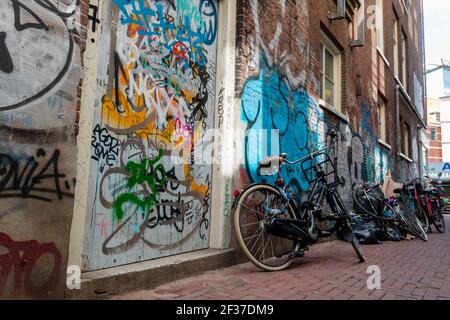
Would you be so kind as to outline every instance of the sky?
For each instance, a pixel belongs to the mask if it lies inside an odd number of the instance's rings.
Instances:
[[[427,65],[434,64],[440,64],[441,58],[444,58],[450,61],[450,0],[423,0],[424,6],[425,32],[426,53]]]

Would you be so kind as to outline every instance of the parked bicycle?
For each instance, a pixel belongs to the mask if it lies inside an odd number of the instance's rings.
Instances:
[[[387,198],[384,194],[380,187],[380,183],[372,186],[364,185],[354,188],[353,193],[353,198],[356,210],[362,213],[366,214],[375,219],[382,231],[386,231],[388,227],[394,224],[398,224],[400,228],[421,239],[424,241],[428,241],[427,234],[418,218],[410,208],[401,201],[402,197],[395,197]]]
[[[344,240],[351,243],[360,262],[365,262],[365,255],[353,232],[352,219],[339,194],[337,188],[344,183],[337,178],[335,166],[328,153],[329,147],[322,150],[314,152],[303,158],[289,162],[287,154],[265,159],[259,164],[259,170],[269,171],[278,177],[274,185],[259,183],[250,185],[240,192],[234,202],[234,222],[237,239],[244,253],[255,265],[267,271],[279,271],[287,268],[295,257],[302,257],[309,247],[316,243],[322,231],[333,232],[338,232]],[[304,177],[312,187],[307,201],[298,204],[282,176],[281,170],[282,166],[293,166],[298,164],[301,168]],[[331,213],[327,213],[324,209],[324,200],[331,209]],[[337,136],[336,132],[330,134],[333,144]],[[327,227],[321,228],[322,222],[326,222]],[[333,175],[334,179],[329,178]]]
[[[426,232],[431,231],[431,224],[433,224],[439,233],[445,233],[446,231],[445,219],[442,213],[443,211],[444,203],[440,196],[439,190],[431,186],[428,182],[429,177],[424,177],[423,179],[418,178],[404,184],[403,189],[397,189],[396,191],[401,197],[404,203],[406,203],[415,213],[421,222]]]

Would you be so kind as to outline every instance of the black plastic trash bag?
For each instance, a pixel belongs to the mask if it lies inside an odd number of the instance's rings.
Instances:
[[[353,223],[354,233],[360,244],[369,245],[375,244],[378,245],[383,243],[382,238],[383,240],[383,232],[375,221],[370,217],[353,214],[352,217]]]

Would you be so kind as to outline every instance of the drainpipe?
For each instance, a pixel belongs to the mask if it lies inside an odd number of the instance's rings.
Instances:
[[[424,174],[422,164],[423,164],[422,153],[423,144],[422,139],[422,127],[418,125],[417,128],[417,141],[418,153],[418,157],[419,177],[422,177],[426,174]]]
[[[398,156],[401,151],[401,138],[400,109],[400,87],[397,83],[395,91],[396,115],[396,153],[395,151],[396,157],[395,155],[396,161],[397,159],[396,164],[398,163]]]

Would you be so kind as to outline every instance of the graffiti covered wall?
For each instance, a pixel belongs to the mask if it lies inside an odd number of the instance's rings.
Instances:
[[[76,173],[75,123],[77,108],[77,90],[81,78],[78,34],[82,31],[79,24],[79,0],[38,1],[8,0],[0,2],[0,298],[63,298],[64,292]]]
[[[169,1],[139,0],[133,1],[113,0],[110,8],[112,24],[118,26],[110,32],[104,31],[100,48],[100,54],[108,64],[99,68],[106,71],[99,81],[103,87],[103,94],[99,96],[94,116],[95,122],[92,134],[92,178],[89,187],[91,197],[88,211],[87,240],[85,244],[84,270],[93,270],[142,261],[202,249],[209,247],[211,180],[211,166],[196,161],[203,151],[198,144],[213,126],[214,110],[216,45],[218,19],[217,0],[185,0]],[[108,30],[108,21],[102,21],[106,25]]]
[[[342,191],[345,196],[346,206],[352,208],[351,191],[354,184],[382,182],[387,172],[394,171],[394,152],[379,144],[376,102],[370,96],[360,96],[357,101],[350,100],[348,96],[356,97],[356,93],[351,88],[355,83],[348,84],[344,83],[342,87],[349,87],[346,94],[347,116],[339,115],[319,106],[320,86],[320,72],[319,29],[310,22],[327,10],[318,4],[301,1],[279,0],[270,2],[266,1],[245,0],[238,3],[238,14],[243,16],[238,22],[239,40],[237,46],[237,93],[241,103],[240,109],[242,127],[246,132],[242,148],[243,164],[238,179],[243,186],[248,183],[265,181],[273,183],[277,177],[261,176],[257,170],[258,164],[264,157],[287,152],[292,158],[300,158],[312,151],[329,145],[329,133],[334,129],[340,134],[337,144],[332,146],[331,153],[337,168],[337,175],[346,181]],[[309,187],[299,165],[282,169],[283,176],[300,197],[308,191]],[[346,70],[351,75],[348,58],[356,53],[344,49],[342,53]],[[262,130],[275,130],[276,134],[267,133],[263,136]],[[345,35],[345,28],[339,26],[334,27]],[[405,176],[410,176],[410,168],[404,168]]]

